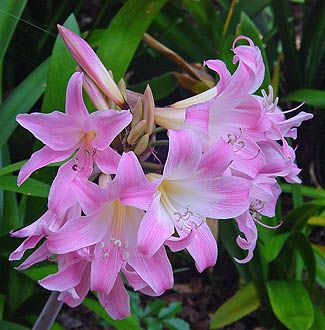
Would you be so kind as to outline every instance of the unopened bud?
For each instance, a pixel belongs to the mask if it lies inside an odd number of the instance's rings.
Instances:
[[[126,85],[124,80],[123,78],[119,81],[118,86],[119,90],[120,88],[121,93],[125,100],[126,98]]]
[[[139,123],[142,119],[143,111],[141,98],[139,97],[132,111],[133,119],[132,117],[131,128],[132,128]]]
[[[134,153],[137,155],[141,155],[147,148],[149,144],[149,133],[143,135],[139,140],[134,150]]]
[[[145,132],[145,128],[147,125],[147,121],[145,120],[141,120],[139,123],[132,128],[127,138],[127,141],[129,145],[134,145],[138,140]]]
[[[148,84],[142,100],[143,106],[143,118],[147,120],[147,123],[145,131],[150,135],[152,132],[154,125],[154,115],[155,105],[153,95],[151,89],[149,85]]]

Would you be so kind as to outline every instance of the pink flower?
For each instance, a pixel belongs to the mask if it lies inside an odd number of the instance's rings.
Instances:
[[[89,114],[84,104],[82,97],[82,86],[83,74],[78,72],[73,74],[67,87],[66,108],[66,113],[55,111],[49,114],[36,113],[28,114],[21,114],[16,117],[20,125],[32,132],[34,136],[43,142],[46,146],[33,154],[31,158],[22,168],[18,177],[18,185],[22,184],[34,171],[50,163],[54,162],[61,161],[71,156],[74,151],[79,149],[72,162],[70,167],[76,171],[81,171],[85,173],[89,176],[91,174],[93,162],[105,173],[114,173],[116,169],[120,156],[109,146],[119,132],[127,126],[131,120],[131,115],[129,111],[117,111],[113,110],[97,111]]]
[[[197,268],[201,272],[206,268],[215,264],[217,256],[217,249],[215,240],[209,228],[205,222],[205,217],[220,218],[224,219],[240,215],[249,207],[248,183],[243,178],[221,177],[232,161],[232,149],[230,145],[221,140],[202,155],[202,149],[199,140],[191,130],[173,131],[168,131],[169,139],[169,151],[163,175],[149,174],[148,176],[156,180],[159,184],[155,200],[149,209],[140,225],[138,238],[140,251],[146,255],[151,256],[155,254],[164,243],[170,247],[173,252],[186,248],[195,259]],[[179,237],[172,236],[176,230]]]
[[[88,248],[93,250],[90,275],[90,288],[106,295],[111,293],[116,283],[119,272],[123,272],[133,287],[148,294],[159,294],[172,287],[173,283],[172,269],[163,246],[151,257],[142,256],[138,251],[137,234],[140,223],[144,215],[144,210],[148,209],[153,200],[157,184],[148,182],[134,153],[130,152],[122,155],[115,177],[112,181],[108,181],[105,189],[101,189],[95,184],[81,180],[76,181],[73,188],[86,215],[69,220],[58,232],[47,237],[49,250],[56,254],[64,254],[77,251],[81,249]],[[109,304],[114,304],[108,300],[103,295],[102,300]]]

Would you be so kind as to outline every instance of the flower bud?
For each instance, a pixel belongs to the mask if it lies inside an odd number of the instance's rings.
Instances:
[[[133,118],[131,124],[131,128],[132,128],[140,122],[142,118],[143,112],[142,102],[140,97],[139,97],[132,111]]]
[[[147,122],[146,129],[145,127],[145,132],[151,134],[154,126],[154,115],[155,105],[153,95],[151,89],[149,85],[147,85],[145,92],[142,99],[143,107],[143,117]]]
[[[149,133],[143,135],[139,140],[134,150],[135,154],[137,155],[141,155],[147,148],[149,144]]]
[[[145,132],[145,129],[147,125],[147,121],[146,120],[142,120],[133,128],[132,128],[127,138],[127,141],[129,145],[134,145],[138,140]]]

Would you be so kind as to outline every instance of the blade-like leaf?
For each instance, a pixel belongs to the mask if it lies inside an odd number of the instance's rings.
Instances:
[[[308,225],[315,226],[321,226],[325,227],[325,216],[312,216],[314,217],[310,217],[307,223]]]
[[[101,41],[101,45],[98,49],[98,54],[105,65],[113,72],[114,78],[118,81],[123,77],[142,38],[149,25],[166,2],[168,0],[144,0],[140,1],[136,0],[128,0],[111,22]]]
[[[281,101],[305,102],[306,104],[320,108],[325,108],[325,91],[313,89],[300,89],[288,94],[281,98]]]
[[[290,281],[271,281],[267,283],[267,286],[272,309],[279,320],[290,330],[302,330],[309,329],[313,322],[314,314],[313,306],[307,291],[302,283],[294,280]]]
[[[260,305],[260,304],[254,284],[250,282],[238,290],[236,294],[229,299],[223,304],[221,305],[212,317],[210,328],[213,329],[218,329],[230,324],[255,311]]]
[[[14,130],[18,125],[15,118],[17,114],[21,113],[25,113],[29,111],[43,93],[45,89],[46,85],[47,69],[48,71],[49,60],[47,59],[37,68],[20,84],[16,88],[5,101],[0,108],[0,123],[6,123],[1,125],[0,136],[0,148],[4,145]]]
[[[10,41],[20,17],[25,7],[27,0],[14,1],[10,0],[2,0],[0,3],[0,36],[1,34],[0,43],[0,62],[1,62],[6,51]]]
[[[41,111],[47,113],[56,110],[63,111],[65,106],[65,101],[66,89],[68,81],[71,76],[76,69],[76,63],[67,49],[67,48],[60,35],[58,35],[55,42],[50,60],[47,79],[47,86]],[[65,22],[64,26],[76,33],[79,34],[79,27],[74,15],[72,13]]]
[[[22,186],[18,187],[17,184],[17,177],[13,176],[1,176],[0,179],[0,189],[19,193],[24,194],[31,196],[34,196],[47,198],[49,191],[50,186],[44,183],[31,178],[25,182]]]
[[[0,329],[3,330],[31,330],[31,329],[18,324],[6,321],[0,320]]]

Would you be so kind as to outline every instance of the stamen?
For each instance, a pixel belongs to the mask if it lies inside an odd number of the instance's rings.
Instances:
[[[253,218],[254,221],[264,227],[270,229],[276,229],[280,227],[283,223],[282,219],[279,224],[274,226],[267,225],[262,222],[259,220]]]

